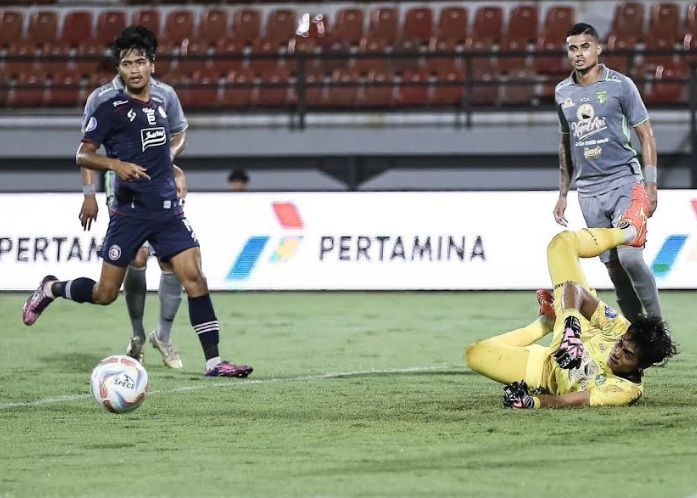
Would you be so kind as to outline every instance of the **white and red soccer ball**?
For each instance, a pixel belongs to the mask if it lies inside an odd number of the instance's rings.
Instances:
[[[149,390],[149,384],[148,373],[138,361],[126,355],[113,355],[102,360],[93,370],[90,379],[90,388],[93,396],[97,403],[106,410],[113,413],[126,413],[134,410],[143,403]]]

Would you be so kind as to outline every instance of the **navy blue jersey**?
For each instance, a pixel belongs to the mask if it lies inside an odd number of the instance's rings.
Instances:
[[[109,99],[99,104],[86,121],[83,140],[98,146],[104,146],[107,156],[126,162],[130,162],[145,168],[151,180],[124,181],[117,177],[114,185],[115,201],[111,209],[118,213],[145,218],[151,218],[169,214],[175,214],[181,211],[177,197],[170,154],[170,127],[166,112],[161,103],[153,99],[147,103],[137,100],[120,91]]]

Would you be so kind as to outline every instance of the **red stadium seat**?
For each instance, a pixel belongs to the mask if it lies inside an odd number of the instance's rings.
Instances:
[[[268,72],[276,69],[280,66],[279,51],[276,39],[271,39],[267,37],[263,37],[254,41],[250,55],[248,66],[255,74],[259,74]]]
[[[685,67],[681,65],[674,66],[657,66],[654,75],[652,83],[644,96],[646,104],[687,104],[686,85],[687,79]]]
[[[299,68],[299,63],[301,56],[304,56],[305,68],[306,72],[314,71],[315,67],[319,64],[314,55],[316,53],[320,51],[315,40],[306,37],[296,36],[288,42],[286,57],[284,68],[288,70],[293,74],[297,72]]]
[[[654,4],[651,9],[651,14],[649,22],[648,35],[655,37],[664,38],[676,40],[680,39],[682,34],[680,30],[680,14],[678,5],[674,3],[661,3],[659,4]]]
[[[498,58],[498,70],[504,72],[516,72],[527,67],[527,55],[505,56],[501,54]],[[501,41],[500,52],[527,52],[528,37],[515,37],[507,34]]]
[[[434,83],[434,87],[430,96],[429,105],[433,107],[456,106],[461,104],[466,84],[465,73],[459,70],[437,74],[438,78]]]
[[[71,56],[71,47],[69,43],[65,42],[56,42],[48,46],[42,48],[41,55],[43,59],[41,64],[44,72],[49,75],[54,75],[69,70],[73,63]]]
[[[186,10],[174,10],[167,15],[164,34],[163,38],[171,41],[176,44],[180,44],[183,40],[192,39],[194,36],[194,24],[195,20],[193,12]]]
[[[321,51],[325,58],[320,59],[319,64],[321,70],[327,73],[330,73],[337,69],[342,69],[348,67],[351,63],[351,59],[346,55],[350,53],[350,48],[348,42],[332,39],[324,42],[321,47]],[[337,56],[332,59],[331,55]]]
[[[657,53],[653,54],[645,54],[643,62],[643,67],[644,71],[654,72],[657,66],[671,67],[676,65],[677,61],[675,55],[670,53]],[[676,47],[672,37],[666,38],[650,35],[646,40],[646,51],[671,51]]]
[[[108,45],[121,33],[126,26],[126,14],[122,11],[102,11],[99,15],[97,20],[96,39],[101,45]]]
[[[371,10],[369,25],[368,36],[372,38],[379,38],[384,40],[388,45],[392,45],[396,42],[398,34],[399,18],[397,7],[376,7]]]
[[[417,71],[405,71],[401,81],[395,103],[400,106],[411,107],[417,106],[422,107],[428,103],[429,97],[429,91],[430,77],[428,73],[416,70]]]
[[[488,73],[492,72],[496,70],[496,64],[495,59],[492,59],[493,39],[485,37],[481,38],[476,38],[470,37],[467,41],[465,49],[465,53],[473,56],[471,59],[470,64],[473,74]]]
[[[414,40],[420,45],[426,45],[433,34],[433,11],[427,7],[414,7],[406,11],[404,23],[402,27],[401,36],[401,40]]]
[[[463,67],[462,58],[455,55],[456,52],[461,52],[458,41],[453,38],[441,38],[433,37],[430,42],[428,55],[425,60],[425,64],[428,71],[434,74],[443,74],[456,71]],[[433,56],[433,52],[450,52],[454,55],[438,56]]]
[[[55,42],[57,37],[58,17],[57,13],[52,11],[37,11],[32,13],[26,39],[35,44],[43,45]]]
[[[295,36],[298,25],[297,15],[295,10],[287,9],[275,9],[270,12],[267,17],[265,29],[265,37],[270,40],[275,40],[277,46],[287,44],[288,41]]]
[[[504,105],[530,105],[535,96],[536,74],[529,68],[520,68],[509,73],[506,80],[506,84],[503,87],[501,102]]]
[[[80,75],[68,72],[54,75],[47,90],[46,97],[46,101],[47,105],[57,107],[75,107],[82,103],[82,98],[81,94],[82,88]]]
[[[359,57],[357,57],[355,67],[360,74],[366,74],[372,71],[381,71],[379,72],[389,71],[390,62],[386,57],[386,52],[387,44],[386,40],[382,38],[364,37],[361,41],[358,52]]]
[[[261,36],[261,13],[259,10],[251,8],[244,8],[235,11],[233,15],[232,26],[232,36],[237,39],[247,44],[251,44],[255,40]]]
[[[325,79],[324,74],[317,72],[310,72],[305,75],[304,83],[306,85],[304,90],[305,106],[311,108],[316,108],[325,105],[326,97],[326,90],[324,80]],[[295,94],[300,95],[299,86]]]
[[[392,69],[397,72],[408,70],[414,70],[420,66],[421,53],[419,43],[417,40],[409,39],[404,39],[397,42],[394,48],[392,62]]]
[[[211,58],[208,54],[208,45],[204,42],[199,42],[194,39],[184,39],[179,46],[178,63],[177,70],[187,74],[209,71],[213,68],[213,63]]]
[[[159,39],[161,30],[161,22],[160,11],[156,9],[150,9],[146,8],[133,12],[132,17],[131,24],[136,25],[143,25],[155,34]]]
[[[253,101],[254,105],[262,107],[285,107],[289,102],[290,88],[288,83],[290,78],[289,72],[280,69],[267,72],[262,74],[259,79],[259,88]]]
[[[14,92],[10,95],[9,104],[12,107],[38,107],[43,106],[45,102],[46,84],[45,74],[36,73],[21,73],[18,78],[15,85]]]
[[[2,10],[0,13],[0,48],[8,46],[18,41],[22,38],[22,33],[24,20],[22,11],[6,10]]]
[[[93,16],[91,11],[78,11],[76,10],[67,12],[64,17],[59,41],[67,43],[72,46],[76,46],[92,38],[92,32]]]
[[[337,18],[332,35],[332,37],[336,40],[354,45],[358,45],[363,35],[364,16],[363,11],[357,8],[341,8],[337,14]]]
[[[174,43],[168,40],[164,40],[158,43],[157,53],[155,61],[155,68],[156,74],[162,75],[167,74],[175,63],[176,59],[176,52]]]
[[[573,7],[567,6],[552,6],[546,12],[542,35],[548,39],[557,39],[564,41],[568,31],[575,23],[575,11]]]
[[[473,105],[484,106],[492,106],[498,104],[498,98],[499,88],[498,84],[500,80],[494,72],[486,72],[475,75],[470,101]]]
[[[308,23],[301,22],[296,30],[295,35],[310,39],[316,43],[320,43],[324,40],[329,38],[331,34],[331,25],[329,17],[325,14],[320,13],[316,14],[306,14],[308,19]]]
[[[215,45],[220,40],[224,38],[228,35],[228,15],[227,11],[221,8],[211,8],[201,12],[198,28],[198,39],[205,41],[208,45]]]
[[[643,4],[638,2],[621,2],[616,4],[610,31],[613,34],[623,37],[629,36],[639,38],[643,36],[644,26],[644,16],[645,12]]]
[[[215,57],[213,62],[220,74],[226,74],[232,71],[238,70],[243,66],[244,43],[241,39],[234,37],[227,37],[219,40],[215,48]]]
[[[111,59],[107,58],[102,47],[93,43],[88,42],[80,45],[76,50],[70,66],[71,70],[83,76],[89,77],[93,73],[111,70],[115,73],[114,65]]]
[[[539,15],[537,6],[529,5],[518,5],[513,7],[509,15],[509,22],[504,36],[513,39],[522,39],[529,43],[536,41],[538,34]]]
[[[554,36],[550,38],[541,35],[538,39],[536,49],[540,52],[545,52],[549,55],[535,55],[533,61],[533,66],[536,72],[540,74],[559,75],[571,73],[571,69],[568,65],[566,51],[566,44],[564,37]],[[558,57],[555,53],[559,53]]]
[[[33,42],[24,40],[11,44],[7,52],[7,58],[4,73],[13,77],[16,77],[23,73],[28,74],[42,70],[42,64],[37,56],[40,52]]]
[[[353,71],[344,69],[338,69],[333,72],[328,84],[326,101],[325,105],[332,107],[349,108],[355,106],[358,96],[361,79],[359,74]]]
[[[253,72],[249,70],[240,70],[229,74],[225,81],[225,85],[223,91],[223,104],[226,106],[241,108],[239,107],[247,107],[251,105],[255,79]]]
[[[357,105],[363,107],[387,107],[391,105],[393,101],[394,85],[394,78],[392,73],[380,71],[371,71],[368,75],[362,93],[359,93],[359,97],[357,101]]]
[[[605,48],[601,57],[602,62],[610,68],[625,74],[628,74],[634,65],[633,62],[634,56],[627,54],[618,54],[617,51],[631,51],[636,49],[638,39],[636,35],[627,35],[611,34],[608,38]]]
[[[697,35],[697,3],[691,3],[687,8],[684,23],[684,30],[686,34],[690,34]]]
[[[214,70],[210,70],[197,71],[193,72],[188,90],[189,107],[198,108],[214,108],[220,106],[220,101],[219,74]]]
[[[478,40],[485,40],[497,41],[501,39],[503,26],[503,11],[501,7],[495,7],[489,6],[487,7],[479,7],[475,13],[473,28],[471,37]]]
[[[443,7],[440,11],[436,35],[437,39],[452,40],[460,44],[464,44],[468,34],[468,12],[467,8],[458,6],[451,6],[447,7]]]
[[[11,83],[8,77],[1,73],[0,74],[0,107],[6,106],[8,102],[10,91],[10,87]]]

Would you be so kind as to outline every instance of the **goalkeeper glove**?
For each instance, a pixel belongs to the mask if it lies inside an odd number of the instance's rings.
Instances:
[[[534,408],[534,401],[532,397],[529,393],[528,386],[524,380],[519,383],[515,382],[504,387],[503,404],[505,408],[526,409],[530,409]]]
[[[565,328],[560,347],[555,354],[557,364],[563,369],[568,369],[579,368],[581,365],[584,348],[580,338],[581,328],[580,322],[576,316],[570,316],[565,319]]]

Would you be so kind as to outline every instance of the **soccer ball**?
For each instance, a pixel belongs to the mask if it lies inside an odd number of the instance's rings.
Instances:
[[[149,381],[147,372],[137,360],[125,355],[113,355],[102,360],[92,371],[90,382],[90,388],[93,396],[98,404],[108,411],[114,413],[124,413],[132,411],[142,404],[149,390]]]

